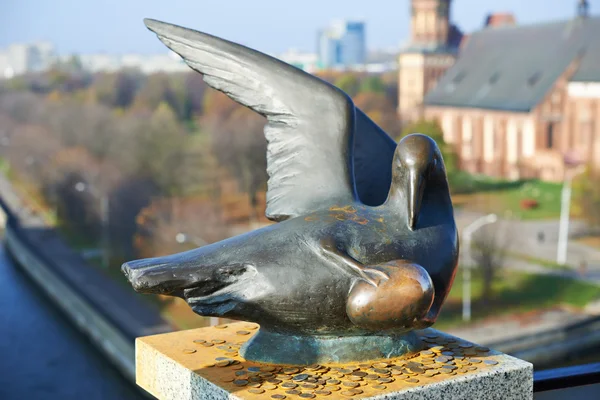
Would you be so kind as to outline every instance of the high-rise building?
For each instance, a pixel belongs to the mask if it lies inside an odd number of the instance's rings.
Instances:
[[[329,27],[323,30],[319,31],[317,46],[318,50],[319,64],[321,68],[329,68],[350,67],[364,64],[366,59],[365,26],[364,22],[358,21],[342,21],[334,21]]]
[[[439,78],[454,64],[462,38],[462,34],[459,29],[450,23],[451,0],[411,0],[411,37],[409,43],[403,48],[399,57],[399,100],[398,113],[403,121],[412,121],[421,117],[423,100],[427,92],[435,86]]]

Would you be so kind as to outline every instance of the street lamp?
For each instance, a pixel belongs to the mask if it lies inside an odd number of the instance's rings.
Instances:
[[[81,182],[77,182],[74,187],[79,192],[87,192],[91,194],[100,201],[100,212],[102,232],[102,267],[106,269],[109,267],[110,257],[109,234],[109,198],[105,193],[97,191],[94,186]]]
[[[201,238],[189,235],[182,232],[178,232],[175,237],[176,242],[180,244],[188,243],[192,243],[198,246],[204,246],[209,244],[208,242]],[[219,317],[210,317],[210,326],[215,326],[219,324]]]
[[[557,250],[557,256],[556,260],[557,264],[562,265],[566,264],[568,241],[568,234],[570,218],[570,209],[572,186],[572,182],[573,178],[584,171],[583,165],[571,170],[566,169],[561,196],[561,208],[558,239]],[[567,167],[575,165],[577,164],[575,162],[569,163],[569,159],[565,158],[565,163]]]
[[[463,305],[462,316],[464,321],[470,321],[471,317],[471,271],[472,267],[471,262],[471,241],[473,233],[482,227],[489,224],[495,223],[498,219],[496,214],[488,214],[477,219],[466,227],[463,231],[463,237],[462,244],[464,259],[464,263],[462,267],[463,273]]]

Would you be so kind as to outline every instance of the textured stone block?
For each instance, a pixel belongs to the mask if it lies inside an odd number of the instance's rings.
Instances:
[[[417,332],[424,346],[424,351],[402,357],[365,363],[316,365],[303,367],[260,364],[247,361],[239,356],[238,349],[257,331],[258,325],[241,322],[217,327],[210,327],[144,337],[136,340],[136,370],[137,384],[161,400],[240,399],[358,398],[363,399],[481,399],[524,400],[533,398],[533,369],[532,364],[431,329]]]

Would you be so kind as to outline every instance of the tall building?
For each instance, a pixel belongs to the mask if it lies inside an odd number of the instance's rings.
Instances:
[[[450,16],[451,6],[451,0],[411,0],[411,35],[409,43],[401,50],[398,63],[399,71],[399,100],[398,113],[403,121],[413,121],[422,117],[423,98],[436,84],[438,80],[455,62],[463,35],[457,27],[451,24]]]
[[[317,46],[318,50],[319,64],[321,68],[328,68],[351,67],[364,64],[366,60],[366,51],[365,26],[364,22],[358,21],[335,21],[326,29],[319,31]]]
[[[10,45],[7,49],[2,52],[3,57],[0,57],[4,64],[2,73],[5,77],[9,77],[30,72],[38,72],[49,68],[56,60],[56,55],[52,44],[44,42],[29,44],[16,44]]]

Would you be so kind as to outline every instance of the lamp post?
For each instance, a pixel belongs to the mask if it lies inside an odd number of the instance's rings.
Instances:
[[[203,239],[199,237],[191,236],[182,232],[178,232],[175,237],[176,242],[180,244],[188,243],[192,243],[198,246],[204,246],[210,244]],[[210,317],[210,326],[215,326],[219,324],[219,317]]]
[[[482,227],[489,224],[495,223],[498,219],[496,214],[488,214],[477,219],[467,226],[463,231],[463,246],[462,244],[464,259],[464,263],[462,267],[463,273],[463,305],[462,316],[464,321],[470,321],[471,317],[471,271],[472,267],[471,262],[471,241],[473,233]]]
[[[102,232],[102,267],[106,269],[109,267],[110,257],[109,234],[109,198],[105,193],[97,191],[94,186],[81,182],[77,182],[75,185],[75,189],[80,192],[84,192],[86,191],[91,194],[100,201],[100,212]]]
[[[573,178],[584,171],[583,165],[571,170],[566,169],[561,196],[561,208],[558,239],[557,250],[557,256],[556,260],[557,264],[562,265],[566,264],[568,241],[568,235],[570,219],[570,209],[572,189],[572,182]],[[566,161],[567,167],[569,164]]]

